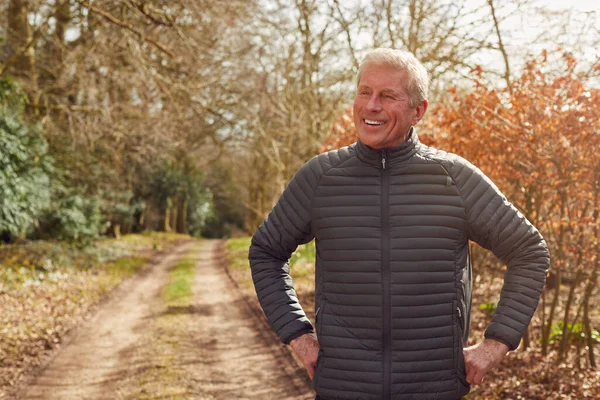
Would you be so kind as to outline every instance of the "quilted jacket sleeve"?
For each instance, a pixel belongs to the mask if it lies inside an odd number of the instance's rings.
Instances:
[[[485,337],[494,339],[506,344],[513,350],[518,347],[522,336],[532,317],[540,298],[549,264],[549,254],[546,243],[536,228],[509,202],[488,177],[467,161],[461,159],[453,165],[451,172],[463,199],[466,210],[468,223],[467,230],[468,238],[494,253],[507,267],[496,313],[485,332]]]
[[[304,244],[313,239],[311,232],[311,212],[310,207],[314,191],[317,185],[321,170],[317,158],[313,158],[301,168],[292,179],[275,206],[253,236],[249,253],[249,260],[255,289],[262,308],[268,320],[282,341],[287,344],[293,339],[305,333],[313,332],[313,328],[300,305],[290,276],[289,259],[299,244]]]

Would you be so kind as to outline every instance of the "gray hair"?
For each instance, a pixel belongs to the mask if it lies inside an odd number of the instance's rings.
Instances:
[[[406,72],[407,76],[407,88],[409,96],[409,105],[414,108],[427,99],[429,88],[429,78],[428,73],[424,66],[417,60],[413,54],[405,51],[388,48],[377,48],[368,53],[361,62],[359,67],[357,79],[357,86],[360,82],[361,76],[367,65],[381,65],[396,69],[400,72]]]

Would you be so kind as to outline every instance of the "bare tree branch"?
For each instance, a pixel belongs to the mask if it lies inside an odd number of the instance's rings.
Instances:
[[[151,44],[164,53],[168,55],[173,58],[177,58],[175,54],[165,46],[153,39],[147,36],[142,32],[137,29],[132,25],[121,20],[115,17],[111,14],[96,7],[91,5],[87,2],[82,0],[77,0],[79,4],[86,8],[90,11],[102,16],[107,20],[116,25],[126,29],[136,34],[143,41],[147,42]]]

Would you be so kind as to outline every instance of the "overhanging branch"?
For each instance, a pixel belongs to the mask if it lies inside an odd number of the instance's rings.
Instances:
[[[175,54],[170,50],[162,44],[151,38],[147,37],[144,33],[137,29],[132,25],[115,17],[109,13],[91,5],[85,1],[79,0],[77,2],[90,11],[95,13],[103,17],[112,23],[116,25],[126,29],[138,35],[141,40],[150,43],[164,53],[168,55],[173,58],[176,58]]]

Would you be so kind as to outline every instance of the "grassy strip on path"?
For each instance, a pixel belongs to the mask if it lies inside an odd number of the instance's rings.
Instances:
[[[121,397],[130,400],[140,400],[161,399],[180,400],[189,399],[195,389],[185,368],[185,362],[186,344],[195,345],[189,342],[191,336],[190,332],[194,329],[195,317],[193,311],[193,286],[195,278],[197,256],[202,242],[192,248],[187,255],[180,259],[170,272],[168,281],[161,293],[163,309],[149,327],[150,334],[146,338],[146,342],[140,345],[140,352],[137,356],[142,364],[147,365],[142,372],[131,378],[133,382],[125,385],[127,393],[121,393]]]
[[[191,304],[191,298],[193,294],[192,290],[192,286],[195,274],[195,259],[193,258],[198,249],[195,249],[188,257],[181,259],[170,274],[170,279],[168,284],[163,291],[163,298],[168,306],[181,305],[187,305]]]
[[[111,239],[101,240],[85,248],[81,248],[58,242],[34,241],[16,245],[0,245],[0,360],[0,399],[16,384],[24,373],[41,362],[48,353],[59,344],[63,336],[80,321],[98,301],[125,278],[130,276],[140,269],[156,251],[189,236],[151,233],[122,236],[121,240]]]

